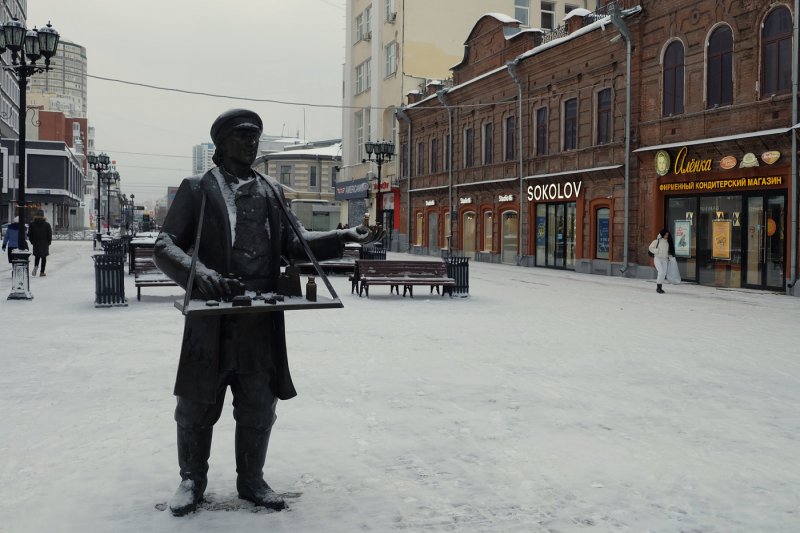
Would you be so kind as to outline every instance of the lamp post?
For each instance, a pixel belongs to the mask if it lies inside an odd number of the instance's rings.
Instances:
[[[55,55],[59,40],[59,34],[49,23],[41,29],[28,30],[23,23],[15,18],[0,25],[0,55],[7,50],[11,51],[12,64],[3,66],[4,70],[13,72],[17,80],[19,91],[19,107],[18,178],[19,244],[17,250],[24,250],[12,257],[12,291],[8,299],[32,299],[29,288],[28,259],[30,254],[27,250],[26,229],[26,133],[27,110],[26,95],[28,79],[32,75],[50,70],[50,59]],[[37,65],[36,61],[44,57],[44,65]]]
[[[131,228],[135,227],[134,226],[135,204],[134,200],[136,195],[132,194],[130,196],[130,216],[129,223]]]
[[[108,167],[110,160],[109,156],[104,153],[96,155],[92,152],[88,157],[90,167],[97,172],[97,192],[95,216],[96,229],[95,240],[93,247],[94,249],[98,245],[101,239],[101,226],[100,222],[101,218],[101,180]]]
[[[110,214],[110,189],[112,184],[116,185],[119,181],[119,174],[116,170],[112,170],[104,173],[104,181],[107,186],[107,196],[106,215],[107,231],[107,235],[110,235],[110,225],[111,221]]]
[[[378,170],[377,175],[376,212],[376,218],[377,224],[383,224],[382,194],[381,189],[381,170],[382,166],[385,161],[390,161],[394,154],[395,146],[391,141],[370,141],[365,142],[365,147],[368,157],[362,162],[370,161],[374,161],[377,165]]]

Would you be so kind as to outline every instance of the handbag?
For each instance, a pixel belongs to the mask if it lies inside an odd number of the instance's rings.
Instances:
[[[647,252],[649,257],[655,257],[655,254],[649,249],[655,247],[657,248],[659,239],[655,239],[650,245]]]

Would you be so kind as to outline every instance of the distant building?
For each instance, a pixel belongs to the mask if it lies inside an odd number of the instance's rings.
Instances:
[[[192,164],[192,174],[195,175],[202,174],[216,165],[213,162],[213,158],[215,147],[213,143],[202,143],[193,147]]]
[[[51,61],[51,70],[30,77],[27,97],[30,103],[40,95],[48,97],[51,103],[45,109],[64,112],[67,117],[87,117],[87,61],[86,48],[73,42],[62,38],[59,43],[57,52]]]
[[[282,151],[259,156],[253,164],[254,168],[271,176],[280,182],[283,187],[287,200],[306,228],[316,230],[325,230],[334,229],[340,221],[340,206],[335,197],[335,188],[338,170],[341,163],[341,142],[336,140],[289,147]]]

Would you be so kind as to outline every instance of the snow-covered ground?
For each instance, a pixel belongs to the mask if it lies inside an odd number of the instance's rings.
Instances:
[[[470,298],[429,297],[419,288],[414,299],[388,295],[388,288],[375,288],[370,299],[351,295],[346,277],[332,277],[345,309],[287,313],[287,337],[298,398],[279,404],[265,475],[275,489],[303,493],[287,512],[202,511],[180,519],[157,509],[178,487],[172,391],[183,321],[172,302],[181,294],[177,288],[145,289],[142,301],[136,301],[132,277],[128,276],[129,307],[95,309],[91,242],[54,242],[46,278],[32,278],[33,301],[6,301],[11,273],[4,257],[0,271],[0,532],[169,532],[194,531],[349,532],[361,531],[484,532],[788,532],[800,529],[800,299],[762,292],[722,290],[685,284],[658,295],[653,282],[479,263],[470,264]],[[230,395],[213,443],[208,493],[222,501],[236,496]]]

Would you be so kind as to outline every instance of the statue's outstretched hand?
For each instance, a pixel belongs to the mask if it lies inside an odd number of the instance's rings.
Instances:
[[[368,244],[380,240],[384,237],[385,232],[382,226],[368,226],[363,224],[357,227],[341,230],[344,242],[353,242],[361,244]]]
[[[223,276],[217,272],[202,265],[197,265],[194,281],[194,283],[202,298],[212,300],[229,300],[234,294],[242,294],[244,291],[244,287],[241,282],[232,276],[228,277]]]

